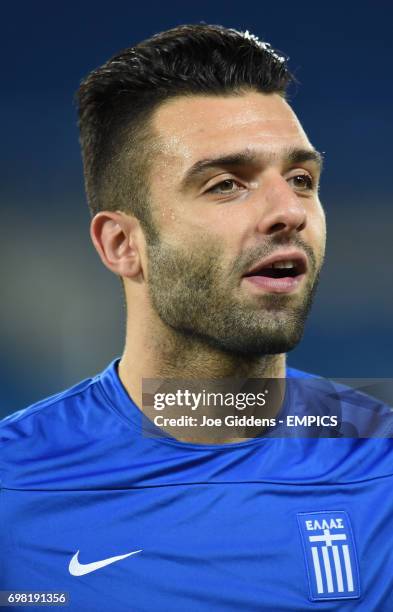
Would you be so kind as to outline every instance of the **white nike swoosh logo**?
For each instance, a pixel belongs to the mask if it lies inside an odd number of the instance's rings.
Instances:
[[[123,559],[132,555],[142,552],[142,549],[122,555],[116,556],[102,560],[85,564],[81,564],[78,559],[79,549],[72,558],[69,564],[69,571],[71,575],[76,576],[81,576],[97,570],[110,564]]]

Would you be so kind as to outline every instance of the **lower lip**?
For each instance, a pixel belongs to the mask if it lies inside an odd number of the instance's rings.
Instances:
[[[298,287],[305,275],[306,274],[301,274],[295,277],[273,278],[265,276],[248,276],[243,278],[257,288],[266,291],[274,293],[292,293]]]

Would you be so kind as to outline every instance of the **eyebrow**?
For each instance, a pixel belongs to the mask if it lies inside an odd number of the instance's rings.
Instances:
[[[245,149],[246,150],[212,158],[203,159],[196,162],[186,171],[181,181],[180,189],[184,191],[196,180],[202,176],[207,170],[219,167],[232,167],[250,165],[257,166],[263,159],[267,160],[272,158],[273,154],[262,154]],[[321,173],[323,162],[323,154],[315,149],[299,148],[292,147],[285,150],[281,157],[286,164],[294,164],[306,162],[313,162],[318,168]]]

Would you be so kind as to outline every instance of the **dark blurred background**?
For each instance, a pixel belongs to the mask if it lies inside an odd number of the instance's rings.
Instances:
[[[288,355],[289,365],[330,377],[392,377],[392,341],[393,281],[391,257],[393,228],[392,115],[392,35],[393,3],[385,1],[361,2],[232,2],[217,0],[213,2],[81,2],[22,2],[2,7],[1,113],[3,126],[1,208],[2,213],[1,378],[1,416],[10,413],[102,370],[123,349],[124,319],[119,281],[101,264],[89,238],[89,216],[85,199],[73,95],[83,77],[118,51],[157,32],[183,23],[214,23],[250,31],[290,56],[290,66],[300,82],[296,92],[292,89],[292,104],[314,145],[327,156],[320,195],[329,221],[327,259],[319,291],[302,344]]]

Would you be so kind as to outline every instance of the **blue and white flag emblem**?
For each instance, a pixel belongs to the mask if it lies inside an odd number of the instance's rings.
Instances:
[[[297,517],[304,549],[310,590],[310,599],[315,600],[344,599],[352,599],[360,597],[360,588],[359,573],[354,539],[348,514],[344,511],[327,511],[325,512],[297,513]]]

